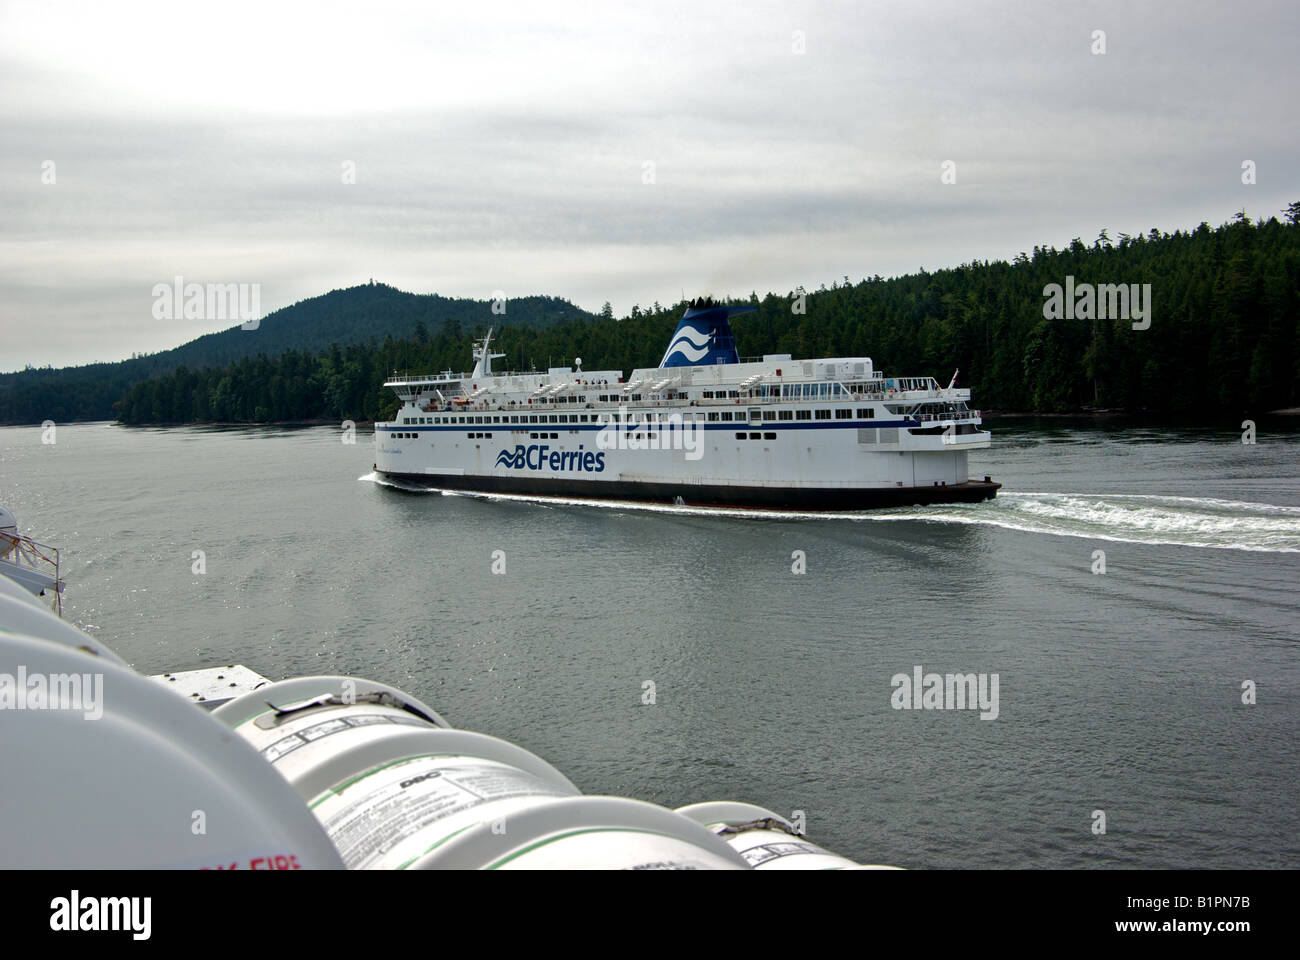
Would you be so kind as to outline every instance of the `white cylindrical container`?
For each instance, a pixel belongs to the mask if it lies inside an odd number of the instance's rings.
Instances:
[[[109,648],[71,624],[54,615],[43,603],[6,576],[0,575],[0,630],[31,636],[85,652],[120,666],[126,666],[125,661]]]
[[[457,869],[578,869],[681,870],[746,869],[746,862],[710,831],[665,807],[619,797],[583,797],[533,802],[500,823],[480,825],[455,836],[420,865]]]
[[[453,837],[480,824],[494,825],[540,800],[578,796],[577,788],[550,765],[522,748],[490,736],[448,728],[436,712],[395,688],[365,680],[339,677],[311,677],[262,688],[218,708],[213,714],[255,747],[294,786],[318,818],[349,868],[402,868],[437,865],[432,853]]]
[[[209,715],[146,678],[102,656],[92,656],[64,642],[0,631],[0,766],[8,783],[0,795],[0,869],[127,869],[160,868],[257,869],[342,868],[342,864],[329,838],[292,788],[246,743]]]
[[[722,839],[755,870],[880,869],[897,869],[881,866],[866,868],[812,843],[796,832],[789,821],[769,810],[751,804],[731,802],[708,802],[681,807],[677,812],[704,826]]]

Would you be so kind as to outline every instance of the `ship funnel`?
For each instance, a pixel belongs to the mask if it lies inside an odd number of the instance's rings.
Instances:
[[[738,363],[739,359],[729,321],[731,316],[756,311],[756,306],[729,306],[716,303],[710,299],[692,301],[676,329],[659,366],[666,367],[730,364]]]

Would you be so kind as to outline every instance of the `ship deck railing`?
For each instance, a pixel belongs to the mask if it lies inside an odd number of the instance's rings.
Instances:
[[[530,403],[526,401],[508,401],[504,403],[482,400],[464,403],[418,405],[423,413],[554,413],[583,411],[612,412],[631,405],[639,409],[661,409],[682,410],[714,408],[733,408],[737,406],[761,406],[766,407],[797,402],[792,398],[742,398],[694,400],[641,400],[630,403],[626,400],[552,403]],[[976,408],[971,410],[918,413],[900,412],[896,416],[920,422],[937,422],[982,419],[982,412]],[[852,404],[862,397],[835,397],[799,398],[798,403],[811,405]]]
[[[911,419],[919,420],[922,422],[951,421],[981,418],[981,410],[956,411],[935,413],[909,414],[901,414]]]

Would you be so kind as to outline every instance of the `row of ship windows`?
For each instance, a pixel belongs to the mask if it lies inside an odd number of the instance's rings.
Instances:
[[[418,439],[418,433],[400,432],[389,434],[393,439]],[[558,439],[558,433],[551,432],[549,433],[530,433],[530,439]],[[484,438],[491,439],[493,435],[491,432],[469,432],[465,436],[470,439],[479,439]]]
[[[618,422],[612,415],[602,414],[544,414],[540,415],[406,417],[402,420],[404,425],[463,424],[603,423]],[[853,420],[855,412],[853,408],[832,409],[776,411],[776,418],[770,410],[765,418],[769,421],[814,420]],[[757,420],[755,413],[747,416],[744,411],[707,412],[706,417],[709,422],[725,422]],[[858,408],[856,412],[857,419],[874,419],[874,408]],[[629,422],[647,422],[638,414],[630,414]]]
[[[773,440],[777,438],[777,434],[773,432],[751,432],[747,434],[743,432],[737,432],[734,437],[738,440],[756,440],[760,439]],[[558,433],[530,433],[530,439],[558,439]],[[468,439],[491,439],[493,435],[491,432],[466,433]],[[390,434],[394,439],[417,439],[419,434],[404,432]],[[648,439],[648,434],[638,434],[636,439]]]

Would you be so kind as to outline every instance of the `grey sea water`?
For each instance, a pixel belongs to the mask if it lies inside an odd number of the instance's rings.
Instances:
[[[625,795],[669,805],[730,798],[806,815],[809,837],[856,860],[917,867],[1294,867],[1300,863],[1297,727],[1300,705],[1300,431],[1263,425],[1256,445],[1243,445],[1237,432],[993,423],[995,447],[972,456],[972,475],[990,474],[1006,486],[993,503],[825,516],[537,501],[406,492],[374,483],[368,434],[345,446],[334,429],[128,429],[108,424],[58,426],[55,444],[42,444],[40,428],[0,428],[0,498],[33,537],[63,549],[67,615],[146,673],[239,661],[275,679],[311,673],[351,673],[396,684],[431,704],[455,725],[510,739],[548,759],[586,792]],[[891,677],[923,672],[998,674],[998,712],[894,709]],[[202,550],[207,573],[192,574],[192,552]],[[1243,704],[1243,681],[1254,682],[1258,702]],[[492,574],[493,551],[503,551],[505,573]],[[1096,810],[1105,811],[1106,834],[1093,833]],[[654,682],[655,703],[643,704],[644,682]]]

